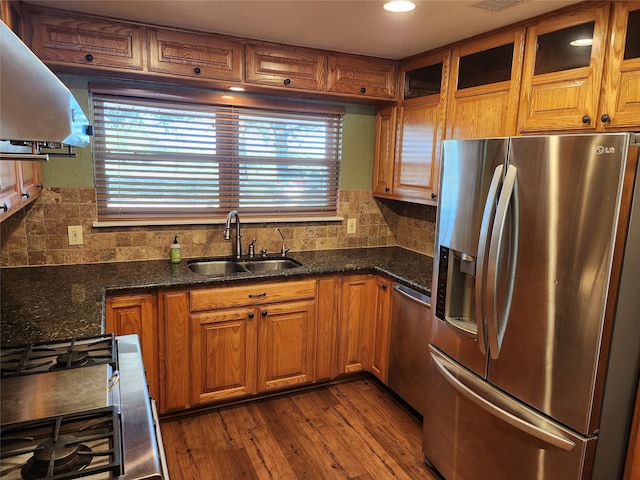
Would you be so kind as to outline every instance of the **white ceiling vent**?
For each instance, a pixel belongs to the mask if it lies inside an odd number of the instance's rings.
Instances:
[[[484,0],[473,4],[473,6],[484,9],[492,11],[498,11],[510,7],[523,1],[524,0]]]

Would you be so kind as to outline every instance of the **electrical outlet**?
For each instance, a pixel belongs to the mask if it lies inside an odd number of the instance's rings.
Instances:
[[[348,219],[347,224],[347,232],[348,234],[352,234],[356,233],[357,224],[357,220],[355,219]]]
[[[83,245],[83,239],[82,226],[68,226],[68,239],[69,245]]]

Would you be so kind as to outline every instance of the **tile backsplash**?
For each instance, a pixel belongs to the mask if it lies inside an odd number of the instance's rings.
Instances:
[[[97,219],[94,188],[60,187],[44,189],[40,198],[0,224],[0,257],[2,266],[53,265],[160,259],[169,258],[169,248],[175,234],[179,236],[183,258],[206,256],[231,255],[233,242],[222,239],[223,225],[194,225],[115,227],[92,227],[93,222]],[[400,246],[422,253],[433,255],[435,227],[435,207],[374,199],[368,190],[340,191],[338,215],[345,218],[340,222],[319,222],[264,224],[242,223],[243,246],[245,253],[252,238],[256,238],[256,253],[265,248],[268,252],[280,252],[281,240],[274,230],[278,226],[284,235],[286,244],[293,251],[303,251],[380,246]],[[67,227],[72,225],[82,225],[83,245],[69,245]],[[347,233],[347,219],[356,219],[356,233]]]

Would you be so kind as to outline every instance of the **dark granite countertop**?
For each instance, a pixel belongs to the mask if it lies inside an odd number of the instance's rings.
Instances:
[[[190,271],[185,260],[175,265],[166,260],[75,265],[0,268],[0,341],[2,345],[10,345],[99,334],[104,330],[104,299],[107,293],[144,289],[199,286],[273,278],[284,278],[345,272],[363,272],[372,271],[385,273],[395,280],[430,295],[433,258],[398,247],[379,247],[377,248],[292,252],[288,256],[300,262],[303,266],[283,271],[257,274],[239,273],[214,277],[201,276]]]

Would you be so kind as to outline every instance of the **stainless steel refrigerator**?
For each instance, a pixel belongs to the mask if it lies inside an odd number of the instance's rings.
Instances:
[[[445,479],[514,480],[621,479],[640,367],[640,181],[638,173],[640,135],[631,133],[518,137],[444,142],[436,232],[427,387],[425,400],[423,449],[427,465],[434,467]]]

